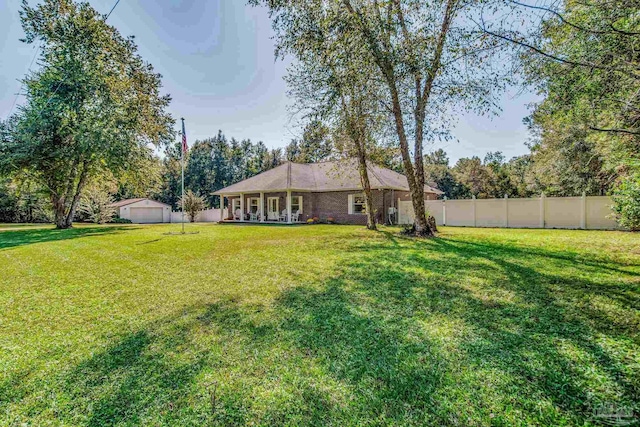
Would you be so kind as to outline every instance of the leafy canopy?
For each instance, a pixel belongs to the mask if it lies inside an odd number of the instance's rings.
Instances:
[[[137,54],[137,48],[132,37],[125,38],[87,3],[75,3],[70,0],[47,0],[33,7],[24,2],[20,15],[27,43],[41,41],[43,48],[39,60],[40,69],[24,78],[26,104],[6,123],[0,147],[0,171],[9,172],[25,170],[46,187],[53,202],[57,225],[64,228],[70,226],[82,189],[93,178],[106,170],[118,177],[151,155],[150,145],[159,145],[171,139],[173,120],[166,110],[171,98],[160,94],[161,76]]]

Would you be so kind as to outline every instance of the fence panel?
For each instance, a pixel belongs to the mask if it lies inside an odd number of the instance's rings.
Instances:
[[[196,218],[196,222],[216,222],[220,221],[220,209],[214,208],[198,212]],[[171,216],[171,223],[182,223],[182,211],[172,211]],[[188,216],[185,212],[184,222],[189,222]]]
[[[611,206],[612,202],[609,196],[569,197],[542,197],[535,198],[472,199],[452,200],[425,201],[425,206],[430,215],[434,216],[438,225],[459,226],[526,228],[600,229],[620,229],[612,214]],[[401,201],[398,206],[399,210],[399,224],[412,224],[414,215],[411,201]]]
[[[540,207],[541,203],[540,198],[523,198],[521,199],[508,199],[508,227],[513,228],[540,228],[543,220],[541,217],[541,212]]]
[[[458,226],[475,226],[475,214],[474,209],[475,199],[465,199],[463,200],[446,200],[445,205],[446,212],[445,225]]]
[[[585,220],[587,229],[615,229],[619,227],[616,221],[611,216],[612,211],[611,209],[612,201],[610,197],[605,196],[586,197],[586,204],[585,208],[586,212],[586,218]]]
[[[443,225],[444,221],[444,201],[440,200],[425,200],[425,206],[428,214],[434,217],[438,226]],[[411,202],[409,202],[409,206],[411,207]]]
[[[579,228],[581,227],[582,210],[582,197],[550,197],[545,199],[545,228],[564,228],[568,229]]]
[[[507,200],[503,199],[481,199],[479,200],[475,200],[476,205],[475,208],[476,213],[475,224],[478,227],[507,227]]]

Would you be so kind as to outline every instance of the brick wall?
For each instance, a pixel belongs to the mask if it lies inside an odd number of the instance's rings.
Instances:
[[[349,195],[357,195],[363,193],[356,191],[345,191],[343,192],[335,192],[313,193],[313,216],[325,220],[330,217],[334,219],[337,223],[348,224],[358,224],[363,225],[367,223],[367,218],[365,214],[349,214]],[[372,190],[373,206],[376,213],[376,218],[377,222],[384,222],[386,209],[389,205],[385,198],[390,201],[390,197],[385,197],[386,193],[391,193],[387,190]]]
[[[292,192],[292,196],[302,196],[303,202],[303,208],[299,218],[299,222],[305,222],[310,218],[316,217],[322,220],[333,218],[337,223],[346,224],[365,225],[367,221],[366,214],[349,214],[349,195],[363,194],[357,191],[337,191],[335,192],[309,193],[305,192]],[[377,223],[385,223],[388,219],[388,208],[392,206],[397,207],[397,200],[406,201],[411,201],[410,193],[401,191],[383,190],[372,190],[373,202]],[[264,193],[264,213],[268,212],[268,197],[278,197],[279,212],[286,209],[286,191],[276,193]],[[239,196],[229,197],[229,219],[233,218],[232,205],[232,200]],[[436,196],[430,193],[425,193],[425,200],[435,200]],[[259,193],[254,194],[245,194],[245,213],[246,211],[246,197],[259,197]]]

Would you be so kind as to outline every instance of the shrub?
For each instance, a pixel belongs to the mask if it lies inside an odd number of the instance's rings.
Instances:
[[[109,222],[113,223],[122,224],[130,224],[133,222],[129,219],[117,217],[115,217]]]
[[[184,202],[181,198],[180,204],[185,212],[189,218],[189,222],[195,222],[196,217],[199,212],[205,209],[206,204],[204,198],[196,194],[193,191],[189,190],[184,194]]]
[[[634,231],[640,231],[640,172],[636,172],[629,177],[621,181],[617,186],[612,194],[612,198],[614,202],[613,210],[619,224]]]
[[[116,212],[115,208],[111,206],[113,201],[107,187],[96,184],[86,188],[81,197],[78,207],[78,212],[87,220],[94,223],[102,224],[111,221]]]
[[[335,224],[335,219],[332,217],[328,217],[327,219],[327,223],[330,224]]]
[[[306,220],[307,224],[313,224],[315,223],[315,219],[314,218],[310,218]]]

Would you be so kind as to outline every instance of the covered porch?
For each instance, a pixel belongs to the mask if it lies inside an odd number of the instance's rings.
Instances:
[[[303,207],[303,196],[296,192],[295,194],[290,190],[284,191],[254,192],[242,192],[229,194],[223,193],[219,194],[220,198],[220,206],[224,207],[226,198],[228,208],[225,216],[225,210],[221,208],[221,215],[220,222],[247,223],[295,224],[305,222],[302,215]]]

